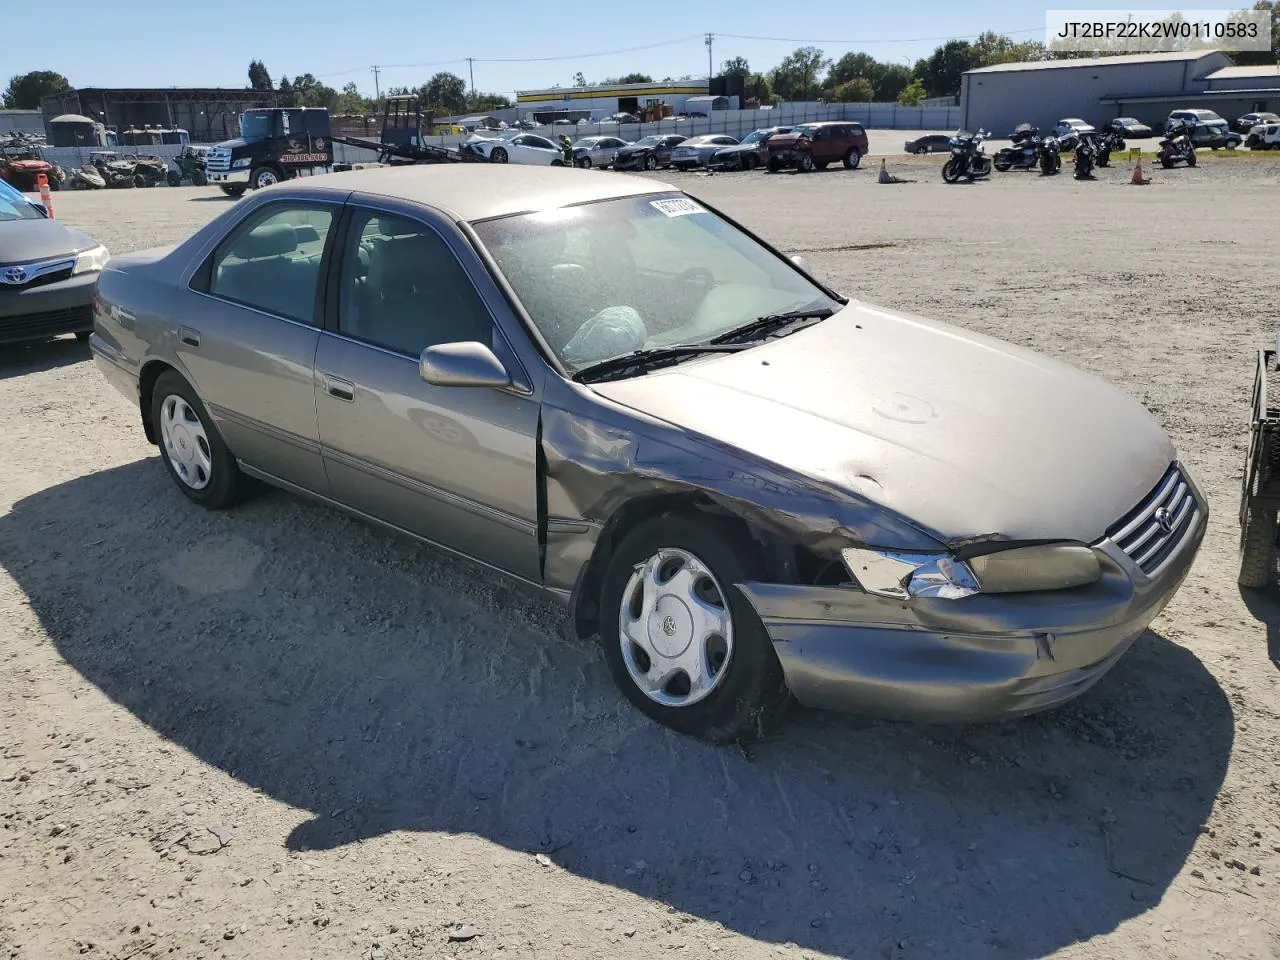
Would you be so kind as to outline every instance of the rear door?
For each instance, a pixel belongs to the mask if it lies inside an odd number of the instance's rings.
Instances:
[[[536,442],[539,408],[533,385],[494,317],[497,310],[510,311],[489,274],[452,224],[413,206],[387,199],[360,205],[353,201],[335,253],[336,272],[329,285],[332,314],[320,339],[316,360],[319,433],[334,498],[366,514],[537,583],[541,576],[537,533]],[[419,358],[428,345],[476,340],[492,347],[517,383],[507,390],[439,386],[426,383],[419,374]]]
[[[550,141],[538,136],[526,134],[516,138],[512,142],[511,160],[516,163],[539,165],[549,165],[554,160],[563,158],[563,151]]]
[[[243,462],[278,479],[314,492],[326,492],[327,482],[320,455],[313,383],[313,363],[319,336],[322,265],[331,241],[341,204],[285,199],[258,206],[215,247],[191,279],[191,309],[180,319],[176,351],[231,450]]]

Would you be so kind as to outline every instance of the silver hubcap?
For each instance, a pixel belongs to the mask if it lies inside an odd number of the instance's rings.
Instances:
[[[262,171],[258,177],[258,183],[259,187],[265,187],[276,184],[278,180],[274,173],[270,171]]]
[[[697,703],[712,693],[725,676],[733,650],[732,618],[722,589],[706,565],[686,550],[665,547],[635,569],[624,591],[618,620],[622,658],[633,681],[651,699],[663,705],[681,707]]]
[[[163,402],[161,412],[161,435],[166,456],[181,481],[190,488],[198,490],[205,488],[210,483],[212,470],[210,444],[204,427],[196,413],[184,399],[177,395],[169,395]]]

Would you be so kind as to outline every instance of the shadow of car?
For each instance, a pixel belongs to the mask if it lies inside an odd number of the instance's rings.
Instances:
[[[556,850],[556,864],[580,877],[635,893],[759,940],[841,955],[930,956],[1033,958],[1110,932],[1158,903],[1183,866],[1223,779],[1233,739],[1232,708],[1194,654],[1150,632],[1088,696],[1049,714],[989,726],[913,726],[805,712],[781,737],[741,753],[677,736],[619,707],[598,647],[558,636],[559,609],[481,570],[287,495],[269,495],[230,515],[189,510],[156,463],[148,459],[89,474],[27,496],[0,517],[0,558],[61,657],[116,704],[199,761],[312,817],[292,831],[257,838],[264,848],[331,849],[393,831],[467,833],[516,851]]]

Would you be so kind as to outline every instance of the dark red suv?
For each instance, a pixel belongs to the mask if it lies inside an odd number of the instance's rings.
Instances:
[[[868,137],[861,124],[847,121],[826,121],[800,125],[788,134],[773,135],[768,142],[768,169],[773,172],[792,167],[801,172],[823,169],[833,162],[842,161],[846,169],[856,169],[868,149]]]

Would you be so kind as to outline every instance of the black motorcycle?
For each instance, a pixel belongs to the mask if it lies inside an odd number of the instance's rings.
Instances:
[[[990,175],[992,167],[991,160],[985,153],[981,144],[988,136],[981,128],[976,135],[961,131],[950,139],[951,155],[941,171],[944,182],[953,183],[963,180],[972,180]]]
[[[1126,144],[1120,135],[1109,130],[1097,135],[1095,139],[1097,150],[1096,166],[1105,168],[1109,167],[1112,153],[1120,153],[1126,149]]]
[[[1160,142],[1157,157],[1164,168],[1172,168],[1177,162],[1184,162],[1190,167],[1196,166],[1196,157],[1195,148],[1190,135],[1191,127],[1184,122],[1176,121],[1166,127],[1165,136]]]
[[[994,168],[1002,173],[1012,169],[1032,170],[1037,166],[1041,142],[1039,130],[1028,123],[1024,123],[1015,128],[1010,137],[1013,146],[1004,148],[998,151],[994,159]]]
[[[1093,172],[1098,153],[1094,135],[1090,134],[1081,134],[1078,138],[1074,153],[1074,179],[1093,179]]]
[[[1042,175],[1055,175],[1061,170],[1061,155],[1062,147],[1060,139],[1055,136],[1045,137],[1038,147],[1038,162]]]

